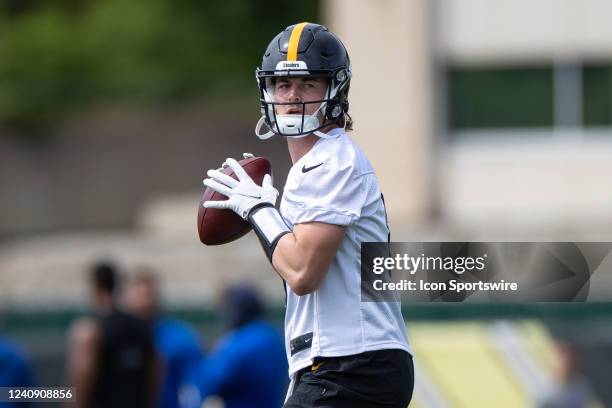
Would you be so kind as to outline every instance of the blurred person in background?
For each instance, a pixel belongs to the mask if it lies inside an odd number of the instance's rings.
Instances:
[[[130,279],[125,292],[124,299],[126,310],[147,321],[152,325],[155,348],[160,359],[161,380],[157,406],[164,408],[179,408],[178,391],[188,372],[201,361],[202,357],[201,343],[195,331],[185,323],[160,316],[160,304],[159,283],[153,272],[148,269],[141,268],[134,277]]]
[[[566,341],[559,341],[556,345],[555,351],[556,351],[558,365],[557,370],[557,382],[552,390],[545,394],[538,404],[538,408],[591,408],[600,407],[587,378],[580,371],[579,356],[574,345]]]
[[[0,387],[31,387],[35,386],[34,376],[29,362],[24,353],[16,344],[6,339],[0,338]],[[5,402],[0,402],[0,408],[15,408],[20,407],[25,408],[35,405],[32,403],[17,402],[13,403]]]
[[[263,319],[263,307],[257,292],[249,285],[241,284],[228,287],[223,293],[220,306],[227,330],[226,334],[221,337],[211,352],[193,372],[189,384],[184,390],[183,406],[191,408],[198,407],[210,396],[217,396],[223,400],[226,408],[263,408],[278,407],[282,405],[288,381],[286,360],[283,339],[277,329]]]
[[[69,385],[75,387],[76,407],[98,408],[145,407],[152,407],[157,390],[157,366],[151,329],[148,322],[125,313],[117,308],[115,298],[118,278],[115,266],[108,262],[98,262],[91,270],[92,299],[95,316],[82,318],[75,322],[70,330],[67,354],[67,380]]]

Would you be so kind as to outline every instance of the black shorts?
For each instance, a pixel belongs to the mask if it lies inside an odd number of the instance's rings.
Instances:
[[[391,349],[367,352],[349,356],[326,358],[315,358],[312,365],[296,373],[296,384],[291,395],[283,407],[287,408],[318,407],[340,408],[383,407],[403,408],[407,407],[411,399],[414,386],[414,371],[412,359],[409,353],[402,350]]]

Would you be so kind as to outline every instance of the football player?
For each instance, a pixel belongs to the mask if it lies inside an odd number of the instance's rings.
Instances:
[[[361,302],[360,243],[370,241],[387,242],[389,235],[385,208],[377,178],[369,161],[346,133],[352,129],[348,99],[351,71],[349,56],[342,42],[324,26],[310,23],[299,23],[286,28],[269,43],[256,74],[260,91],[262,116],[254,132],[262,139],[278,136],[286,138],[292,163],[278,211],[275,207],[278,194],[269,175],[257,186],[235,160],[230,158],[223,164],[232,168],[239,180],[234,179],[217,170],[210,170],[204,184],[229,198],[225,201],[206,201],[205,208],[232,209],[251,224],[275,270],[284,280],[286,292],[285,338],[291,382],[284,407],[406,407],[411,399],[414,384],[413,365],[399,302]]]

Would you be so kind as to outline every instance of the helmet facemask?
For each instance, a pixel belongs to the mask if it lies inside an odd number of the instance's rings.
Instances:
[[[348,109],[347,97],[350,80],[350,68],[346,69],[342,68],[332,73],[328,71],[320,72],[310,72],[302,70],[292,72],[288,69],[268,71],[257,70],[256,76],[260,87],[262,116],[259,120],[255,131],[258,137],[266,139],[276,135],[299,138],[314,133],[321,137],[326,135],[319,130],[333,123],[339,123],[346,122],[345,114]],[[329,79],[325,98],[320,100],[285,102],[277,102],[274,96],[276,80],[285,77],[316,77]],[[277,114],[277,106],[301,106],[301,113],[295,114]],[[318,107],[312,114],[307,114],[307,107],[317,103]],[[259,132],[264,124],[268,127],[268,132],[263,134]]]

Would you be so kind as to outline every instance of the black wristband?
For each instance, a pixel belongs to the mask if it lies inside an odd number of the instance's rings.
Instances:
[[[272,262],[272,256],[280,238],[286,234],[291,232],[291,229],[287,226],[278,210],[272,204],[264,203],[256,206],[250,211],[247,217],[247,221],[251,224],[270,262]]]

